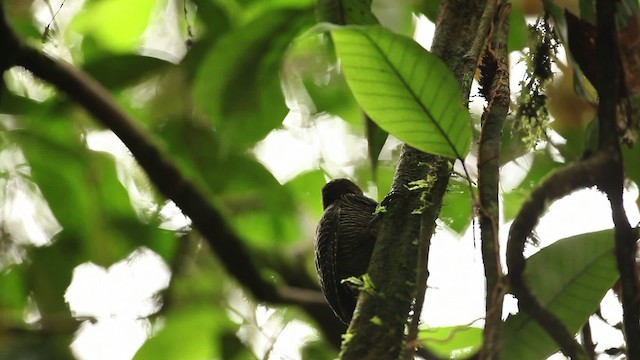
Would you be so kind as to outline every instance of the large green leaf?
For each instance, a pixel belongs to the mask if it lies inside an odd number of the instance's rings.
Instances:
[[[411,39],[378,27],[346,27],[332,30],[333,39],[348,83],[358,102],[369,116],[383,129],[412,146],[423,151],[452,158],[464,158],[469,149],[472,134],[470,116],[467,109],[462,106],[460,89],[452,73],[438,57],[428,52]]]
[[[614,253],[613,229],[588,233],[560,240],[536,253],[528,259],[525,274],[526,281],[541,304],[555,314],[571,333],[576,333],[587,320],[589,316],[595,312],[605,294],[613,285],[618,277]],[[558,350],[558,345],[526,312],[521,312],[514,316],[510,316],[502,328],[502,337],[503,345],[501,359],[544,359]]]

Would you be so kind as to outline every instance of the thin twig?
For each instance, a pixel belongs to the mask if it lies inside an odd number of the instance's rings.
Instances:
[[[187,33],[187,38],[185,42],[187,49],[189,49],[193,46],[194,38],[194,37],[191,24],[189,20],[188,13],[187,0],[183,0],[183,8],[184,18],[187,28],[186,27]]]
[[[49,35],[51,29],[51,25],[54,23],[56,18],[58,14],[61,10],[65,3],[65,1],[63,0],[60,5],[58,9],[54,12],[49,0],[45,1],[49,9],[52,16],[51,20],[50,21],[46,26],[44,30],[41,39],[44,43]]]

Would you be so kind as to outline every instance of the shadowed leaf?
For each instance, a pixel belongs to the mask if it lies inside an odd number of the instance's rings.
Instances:
[[[540,303],[556,315],[571,333],[576,333],[587,320],[596,310],[606,292],[612,287],[618,277],[614,255],[614,237],[612,229],[597,232],[587,233],[560,240],[536,253],[528,259],[525,271],[525,279]],[[509,317],[502,328],[503,345],[501,359],[544,359],[558,350],[558,345],[527,313],[519,313]]]

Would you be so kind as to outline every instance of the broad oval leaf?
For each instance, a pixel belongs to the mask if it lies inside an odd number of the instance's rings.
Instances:
[[[469,112],[462,104],[459,86],[449,68],[436,56],[428,52],[413,40],[379,27],[343,27],[331,31],[347,82],[358,102],[367,114],[383,129],[410,145],[422,151],[452,158],[463,159],[469,149],[472,132]]]
[[[525,274],[526,281],[542,305],[555,314],[571,333],[576,333],[587,320],[596,310],[606,292],[612,287],[618,277],[614,253],[614,238],[613,229],[583,234],[560,240],[536,253],[528,259]],[[558,350],[558,345],[528,314],[522,312],[508,318],[502,328],[502,336],[503,346],[501,359],[544,359]]]

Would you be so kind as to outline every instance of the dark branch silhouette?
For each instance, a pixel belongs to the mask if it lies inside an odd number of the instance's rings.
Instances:
[[[191,219],[193,225],[203,236],[212,250],[229,273],[260,302],[268,302],[274,304],[293,304],[302,306],[317,321],[333,345],[339,345],[339,335],[343,328],[335,319],[326,317],[331,313],[314,283],[310,280],[307,288],[302,288],[290,286],[280,287],[263,277],[256,264],[256,259],[250,253],[243,240],[236,235],[222,215],[211,203],[209,194],[184,175],[169,156],[165,154],[147,131],[118,107],[108,92],[92,78],[69,64],[54,59],[24,43],[13,31],[4,13],[4,7],[0,4],[0,59],[0,74],[14,66],[21,66],[37,77],[51,84],[65,94],[118,136],[128,148],[149,177],[151,181],[163,195],[175,202],[185,215]]]
[[[617,42],[615,21],[616,1],[598,0],[596,4],[597,21],[596,48],[597,67],[599,74],[597,86],[599,101],[598,115],[600,131],[600,151],[610,154],[613,168],[604,182],[598,186],[608,196],[612,211],[612,216],[615,227],[616,259],[622,287],[622,296],[624,333],[626,341],[628,359],[640,359],[640,304],[638,284],[636,273],[637,236],[630,225],[623,205],[624,173],[622,154],[617,126],[617,108],[621,98],[620,85],[623,81],[620,63],[620,54]]]

